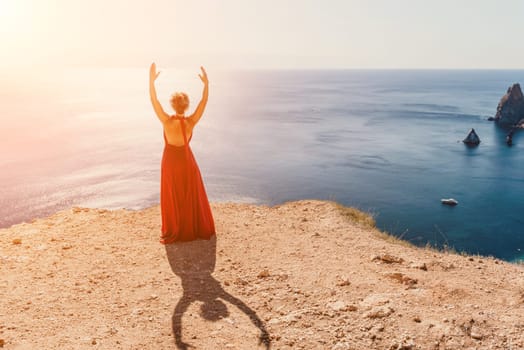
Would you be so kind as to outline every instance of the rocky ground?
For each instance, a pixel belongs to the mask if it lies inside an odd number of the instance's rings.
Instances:
[[[524,267],[485,257],[460,255],[413,247],[376,231],[362,215],[331,202],[299,201],[273,207],[238,204],[212,204],[217,228],[217,239],[166,246],[159,245],[160,215],[158,206],[139,211],[72,208],[46,218],[0,230],[0,349],[265,349],[524,349]]]

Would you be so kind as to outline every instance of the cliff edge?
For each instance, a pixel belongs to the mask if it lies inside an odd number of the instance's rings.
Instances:
[[[46,218],[0,230],[0,348],[17,349],[231,349],[524,349],[524,266],[478,256],[466,256],[414,247],[377,231],[369,217],[355,210],[330,202],[307,200],[272,207],[226,203],[212,204],[217,230],[216,239],[166,246],[159,244],[160,214],[158,206],[138,211],[72,208]]]

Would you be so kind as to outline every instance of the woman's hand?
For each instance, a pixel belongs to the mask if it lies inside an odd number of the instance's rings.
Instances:
[[[154,83],[160,73],[156,71],[156,67],[155,63],[152,63],[150,69],[150,74],[149,89],[151,102],[155,112],[160,121],[164,124],[169,118],[169,116],[162,108],[158,100]]]
[[[151,64],[150,71],[150,81],[153,82],[157,79],[160,73],[160,70],[158,73],[156,70],[156,65],[154,62]]]
[[[205,85],[208,85],[209,81],[208,80],[207,74],[203,66],[199,67],[201,68],[202,74],[199,74],[199,77],[201,80]]]
[[[189,120],[193,127],[196,125],[202,116],[206,105],[208,100],[209,88],[209,83],[208,79],[207,74],[204,68],[201,66],[201,70],[202,74],[199,74],[199,77],[204,84],[202,95],[202,98],[197,107],[195,111],[189,118]]]

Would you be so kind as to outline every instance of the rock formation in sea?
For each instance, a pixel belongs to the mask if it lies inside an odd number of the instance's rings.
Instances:
[[[497,108],[497,112],[494,119],[497,123],[504,125],[512,126],[514,125],[523,126],[524,122],[524,96],[521,89],[520,84],[516,83],[508,88],[507,92],[501,99],[499,103]]]
[[[477,145],[480,143],[480,139],[474,129],[471,129],[469,133],[465,139],[463,141],[465,144],[470,145]]]

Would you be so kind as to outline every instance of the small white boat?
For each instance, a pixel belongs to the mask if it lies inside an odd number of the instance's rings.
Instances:
[[[442,204],[454,206],[458,204],[458,201],[452,198],[449,198],[445,199],[441,199],[441,202]]]

